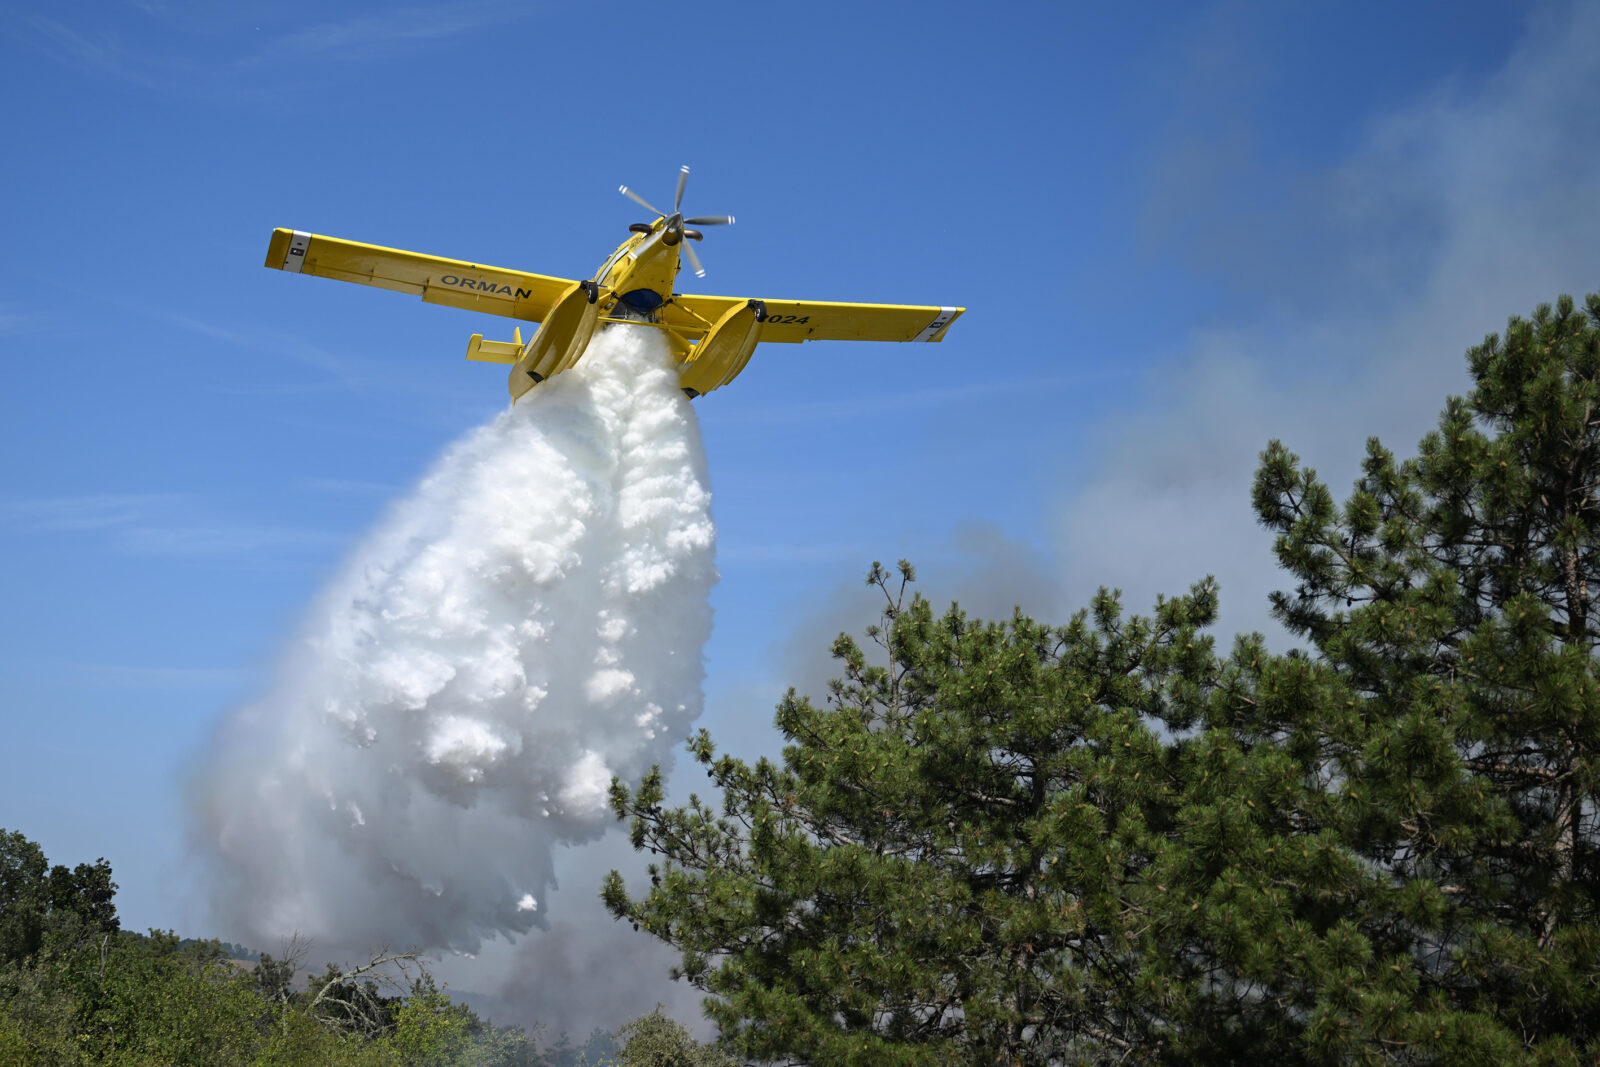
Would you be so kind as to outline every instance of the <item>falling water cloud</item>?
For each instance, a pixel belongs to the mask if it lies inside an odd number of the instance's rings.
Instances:
[[[229,930],[269,945],[292,933],[347,947],[390,944],[471,952],[492,936],[513,937],[541,924],[557,848],[598,838],[613,822],[606,795],[613,774],[632,781],[673,754],[702,708],[702,648],[710,632],[715,535],[698,424],[654,331],[614,328],[598,335],[584,361],[458,442],[361,545],[321,596],[269,692],[226,722],[192,788],[197,836],[217,871],[214,908]]]

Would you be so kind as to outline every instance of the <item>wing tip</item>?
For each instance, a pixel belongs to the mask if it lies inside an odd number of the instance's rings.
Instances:
[[[306,232],[277,227],[273,232],[269,245],[265,266],[271,269],[279,269],[299,274],[306,261],[312,235]]]
[[[962,307],[941,306],[935,317],[914,340],[923,342],[936,343],[942,341],[949,328],[961,315],[966,309]]]
[[[270,269],[282,269],[286,259],[288,250],[294,231],[287,228],[275,228],[271,235],[265,261],[264,266]]]
[[[961,317],[967,309],[964,307],[957,307],[952,309],[948,320],[945,325],[937,334],[933,339],[936,343],[942,341],[955,321]]]

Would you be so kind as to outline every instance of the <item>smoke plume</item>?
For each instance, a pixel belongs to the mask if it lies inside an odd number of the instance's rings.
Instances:
[[[635,781],[654,762],[668,763],[702,706],[702,647],[710,632],[714,529],[698,425],[653,330],[614,328],[597,336],[584,360],[452,447],[347,562],[321,598],[268,693],[226,723],[194,788],[200,838],[218,871],[215,911],[228,930],[268,946],[292,932],[342,946],[398,945],[472,952],[486,939],[542,926],[555,848],[596,838],[613,824],[606,797],[612,775]]]

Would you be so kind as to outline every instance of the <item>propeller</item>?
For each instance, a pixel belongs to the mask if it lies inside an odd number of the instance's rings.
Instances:
[[[683,247],[683,252],[695,273],[696,277],[704,277],[706,273],[696,253],[691,245],[685,244]]]
[[[619,187],[620,192],[641,206],[665,220],[663,239],[667,244],[676,245],[685,237],[698,241],[703,236],[694,230],[686,230],[685,226],[705,226],[732,225],[735,221],[733,216],[709,216],[684,219],[680,211],[690,167],[685,165],[680,168],[674,201],[674,209],[670,214],[655,207],[641,196],[624,185]],[[689,245],[683,245],[683,251],[697,277],[705,277],[705,271],[697,255]]]
[[[629,189],[626,185],[619,186],[619,191],[637,203],[658,216],[666,217],[667,213],[663,212],[649,203],[635,192]]]

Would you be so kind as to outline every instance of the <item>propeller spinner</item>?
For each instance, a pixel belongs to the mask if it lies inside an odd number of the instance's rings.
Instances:
[[[684,164],[679,173],[673,211],[669,214],[655,207],[638,194],[624,185],[619,187],[620,192],[645,208],[666,220],[662,241],[669,245],[677,245],[686,237],[696,241],[701,240],[703,236],[696,230],[685,227],[699,226],[731,225],[735,221],[733,216],[710,216],[685,219],[681,213],[681,205],[690,168]],[[697,277],[704,277],[706,273],[697,255],[691,246],[683,245],[683,251]]]

